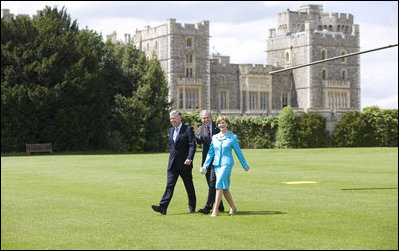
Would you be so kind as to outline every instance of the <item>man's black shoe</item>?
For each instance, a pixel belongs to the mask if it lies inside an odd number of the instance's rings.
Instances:
[[[166,215],[166,210],[160,207],[161,206],[152,205],[152,209],[156,212],[158,212],[164,215]]]
[[[202,208],[198,210],[199,213],[208,214],[210,213],[210,210],[206,208]]]

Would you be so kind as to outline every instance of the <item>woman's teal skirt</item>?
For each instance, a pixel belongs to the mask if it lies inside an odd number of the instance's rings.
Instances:
[[[230,185],[230,178],[232,170],[232,166],[214,166],[215,173],[216,177],[216,186],[215,184],[216,189],[229,189]]]

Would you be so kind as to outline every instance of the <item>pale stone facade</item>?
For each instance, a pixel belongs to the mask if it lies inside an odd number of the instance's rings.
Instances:
[[[133,37],[133,43],[136,48],[143,50],[148,57],[152,57],[154,52],[161,65],[165,73],[169,86],[169,100],[174,102],[173,107],[189,111],[198,109],[209,108],[210,104],[210,73],[209,50],[209,22],[205,21],[195,24],[184,24],[176,23],[176,19],[168,19],[166,24],[155,27],[146,26],[144,30],[136,31]]]

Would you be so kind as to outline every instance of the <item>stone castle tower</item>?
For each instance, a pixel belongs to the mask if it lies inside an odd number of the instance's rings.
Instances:
[[[283,68],[304,64],[324,59],[343,55],[359,51],[359,26],[353,23],[353,18],[352,14],[323,13],[322,5],[305,5],[300,7],[299,11],[288,11],[278,14],[278,29],[270,29],[267,41],[267,64]],[[292,79],[298,108],[317,111],[342,109],[360,110],[360,70],[359,55],[292,70]]]
[[[210,109],[210,73],[209,50],[209,21],[203,21],[196,24],[186,24],[176,23],[176,19],[168,19],[166,24],[151,28],[147,25],[144,30],[136,31],[133,37],[133,42],[136,48],[143,50],[149,58],[155,55],[160,62],[161,66],[165,73],[169,86],[169,101],[174,101],[174,107],[183,110]]]

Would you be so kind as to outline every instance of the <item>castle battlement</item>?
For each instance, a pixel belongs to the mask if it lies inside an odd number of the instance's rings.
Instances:
[[[181,23],[177,23],[175,18],[169,18],[168,20],[167,18],[167,23],[170,28],[170,30],[177,31],[183,33],[197,31],[201,33],[209,33],[209,21],[205,20],[197,23],[195,24]]]
[[[352,22],[353,24],[353,15],[348,13],[331,13],[330,18],[340,22]]]
[[[322,13],[321,16],[321,21],[324,22],[338,23],[353,24],[353,15],[348,13]]]
[[[266,66],[267,65],[257,64],[239,64],[240,73],[241,72],[245,74],[266,74],[270,71],[270,67]]]
[[[316,30],[321,30],[325,29],[331,31],[342,31],[347,34],[352,32],[353,18],[353,14],[341,13],[324,13],[321,5],[305,5],[300,7],[299,11],[292,11],[288,9],[286,12],[279,13],[278,20],[278,27],[277,32],[274,30],[270,30],[269,37],[272,37],[281,35],[285,35],[288,33],[293,33],[300,32],[306,30],[306,23],[310,22],[314,23],[310,26],[314,26]]]

